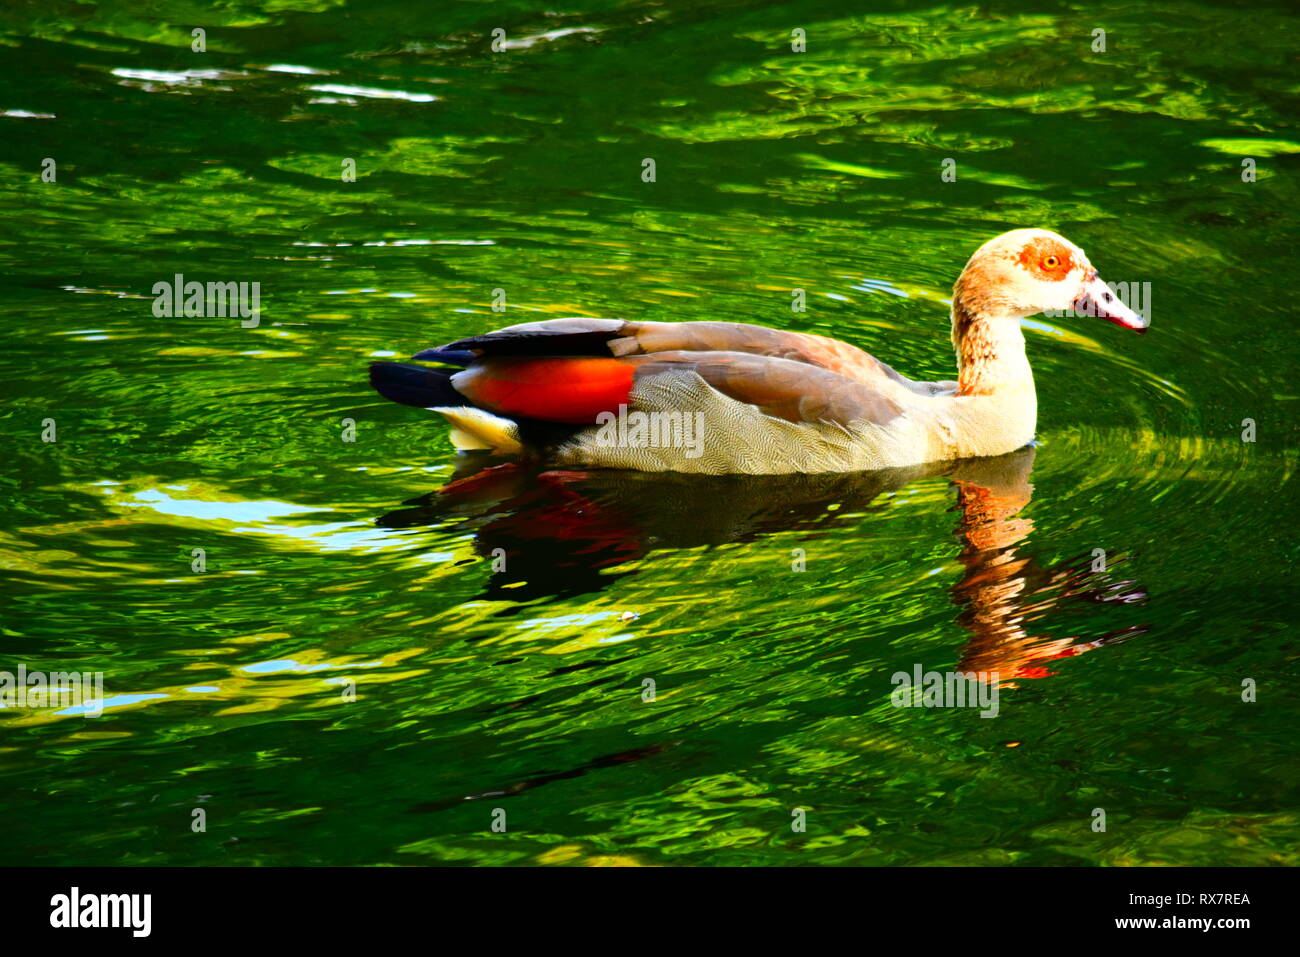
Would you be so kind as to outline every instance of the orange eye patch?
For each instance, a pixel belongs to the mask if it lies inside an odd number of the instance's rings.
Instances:
[[[1072,270],[1074,265],[1070,250],[1058,241],[1042,236],[1031,241],[1023,247],[1019,256],[1019,262],[1037,279],[1049,281],[1061,281]]]

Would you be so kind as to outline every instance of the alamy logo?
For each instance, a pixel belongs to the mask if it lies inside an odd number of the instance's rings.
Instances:
[[[998,688],[999,674],[995,672],[922,672],[921,665],[916,664],[912,673],[895,672],[890,681],[896,686],[891,695],[891,703],[896,707],[949,707],[978,707],[982,718],[995,717],[998,712]]]
[[[159,318],[188,317],[223,318],[239,316],[243,321],[239,324],[244,328],[256,328],[260,321],[260,282],[211,282],[185,281],[182,274],[175,274],[171,283],[160,281],[152,287],[154,296],[153,315]]]
[[[50,926],[56,928],[131,928],[134,937],[148,937],[151,932],[151,894],[82,894],[77,886],[73,886],[69,894],[55,894],[50,901],[51,907]]]
[[[596,416],[598,428],[595,444],[602,447],[635,448],[682,448],[686,458],[699,458],[703,452],[704,413],[700,410],[693,413],[676,411],[666,412],[629,411],[627,404],[620,404],[617,413],[603,411]]]
[[[25,665],[20,664],[16,673],[0,670],[0,708],[51,708],[55,709],[80,708],[85,717],[99,717],[103,712],[103,672],[56,672],[28,671]]]
[[[1152,318],[1151,313],[1152,295],[1150,282],[1124,282],[1114,283],[1104,283],[1120,301],[1149,322]],[[1042,314],[1050,318],[1096,318],[1101,316],[1100,309],[1105,308],[1100,304],[1090,300],[1079,308],[1044,310]]]

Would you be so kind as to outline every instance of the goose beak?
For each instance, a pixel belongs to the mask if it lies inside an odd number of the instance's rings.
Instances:
[[[1142,333],[1146,332],[1150,324],[1149,320],[1126,306],[1094,272],[1072,305],[1073,312],[1077,315],[1096,316],[1126,328]]]

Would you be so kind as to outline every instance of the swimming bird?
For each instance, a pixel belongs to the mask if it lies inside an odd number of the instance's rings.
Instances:
[[[1009,453],[1033,441],[1038,404],[1019,320],[1047,310],[1070,310],[1143,332],[1150,323],[1116,298],[1079,246],[1046,229],[1015,229],[986,242],[972,255],[953,287],[951,337],[957,364],[956,381],[916,382],[853,345],[828,337],[741,323],[705,321],[667,322],[569,317],[515,325],[415,353],[413,359],[460,367],[458,371],[405,363],[373,362],[369,380],[389,400],[439,412],[452,423],[451,441],[460,449],[485,449],[560,465],[719,474],[831,473],[907,466]]]

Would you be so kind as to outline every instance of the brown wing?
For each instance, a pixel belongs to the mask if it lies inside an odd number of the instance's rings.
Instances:
[[[882,362],[855,346],[821,335],[784,331],[751,324],[707,321],[683,322],[636,322],[613,319],[565,318],[510,326],[487,334],[468,338],[416,355],[434,360],[464,350],[480,355],[597,355],[636,356],[672,352],[729,352],[778,358],[816,366],[865,384],[887,379],[912,387],[916,385]]]
[[[643,356],[627,356],[623,361],[635,364],[634,382],[672,370],[688,369],[697,373],[713,388],[735,400],[753,405],[766,414],[793,422],[831,422],[843,425],[865,422],[884,424],[900,414],[900,405],[884,391],[835,372],[792,359],[727,351],[716,352],[666,351]]]
[[[627,322],[619,338],[610,341],[610,349],[616,355],[652,354],[667,351],[730,352],[777,358],[813,365],[863,383],[878,381],[882,377],[902,381],[903,377],[868,353],[847,343],[821,335],[792,332],[744,323],[700,321],[679,323],[655,322]]]

